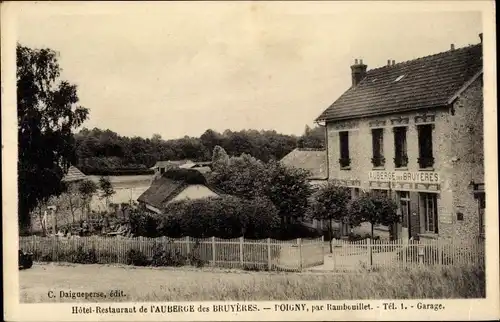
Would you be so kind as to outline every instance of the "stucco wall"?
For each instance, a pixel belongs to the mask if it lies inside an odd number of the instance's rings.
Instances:
[[[198,199],[203,198],[214,197],[218,196],[217,194],[205,186],[203,185],[190,185],[183,190],[183,191],[170,201],[171,202],[188,199]]]

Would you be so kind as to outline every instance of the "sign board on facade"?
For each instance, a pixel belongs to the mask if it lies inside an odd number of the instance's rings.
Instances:
[[[450,213],[440,213],[439,216],[439,220],[441,223],[452,224],[452,214]]]
[[[438,184],[440,181],[439,173],[435,172],[422,171],[418,172],[402,171],[369,171],[369,181],[399,182],[420,183],[434,184]]]

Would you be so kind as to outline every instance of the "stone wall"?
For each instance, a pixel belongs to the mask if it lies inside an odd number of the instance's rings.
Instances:
[[[450,175],[452,179],[450,183],[452,206],[452,224],[442,224],[440,233],[444,236],[474,237],[479,235],[479,217],[477,201],[474,197],[470,183],[484,183],[484,153],[483,108],[483,92],[482,79],[478,78],[454,103],[454,115],[450,116],[451,130],[448,134],[449,150],[450,155],[454,160],[449,168]],[[459,218],[461,213],[463,218]]]
[[[433,124],[433,155],[435,159],[433,168],[428,170],[438,172],[440,176],[439,189],[437,198],[439,235],[445,237],[455,236],[459,237],[465,234],[475,234],[479,231],[477,203],[468,187],[470,180],[479,183],[484,182],[483,174],[484,168],[483,146],[482,81],[478,78],[457,100],[452,106],[437,109],[339,122],[328,122],[326,127],[328,143],[329,179],[337,179],[342,181],[344,185],[353,187],[358,186],[365,190],[369,190],[368,172],[376,170],[396,171],[394,164],[395,148],[393,126],[407,125],[407,143],[408,167],[402,170],[415,172],[420,171],[418,163],[419,154],[417,125],[423,122]],[[371,162],[372,150],[371,128],[384,128],[383,152],[385,159],[384,168],[374,168]],[[348,169],[342,169],[339,163],[340,152],[339,131],[349,131],[349,151],[351,163]],[[412,193],[412,211],[419,211],[418,193]],[[421,217],[413,218],[414,223],[413,228],[418,233],[423,223]],[[457,221],[457,212],[463,213],[463,221]],[[437,238],[431,234],[423,237]],[[394,196],[394,190],[390,194]]]

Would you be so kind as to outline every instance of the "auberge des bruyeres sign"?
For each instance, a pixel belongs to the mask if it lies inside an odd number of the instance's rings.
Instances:
[[[435,172],[425,171],[418,172],[402,171],[369,171],[369,181],[395,182],[421,183],[438,184],[440,183],[439,173]]]

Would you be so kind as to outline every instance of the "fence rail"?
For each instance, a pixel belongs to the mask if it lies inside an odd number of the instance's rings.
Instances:
[[[48,261],[73,262],[78,254],[85,254],[91,251],[95,254],[95,262],[100,263],[115,263],[130,264],[130,251],[140,252],[149,259],[153,258],[158,250],[168,251],[186,258],[191,255],[213,266],[232,268],[254,268],[259,269],[297,271],[324,263],[323,237],[311,240],[303,239],[298,239],[290,241],[283,241],[271,239],[259,240],[250,240],[242,238],[230,239],[211,238],[199,239],[188,237],[176,239],[164,237],[156,238],[145,238],[141,237],[131,238],[93,236],[87,237],[50,237],[26,236],[20,238],[20,246],[24,251],[33,252],[35,261]]]
[[[385,240],[376,240],[367,239],[358,241],[332,240],[332,251],[330,254],[328,242],[325,242],[325,249],[328,249],[325,265],[333,269],[350,269],[362,267],[376,267],[380,268],[389,267],[395,267],[408,268],[425,265],[448,266],[471,265],[484,264],[485,254],[485,245],[483,240],[433,239],[424,239],[419,241],[413,240],[397,240],[393,241]]]

